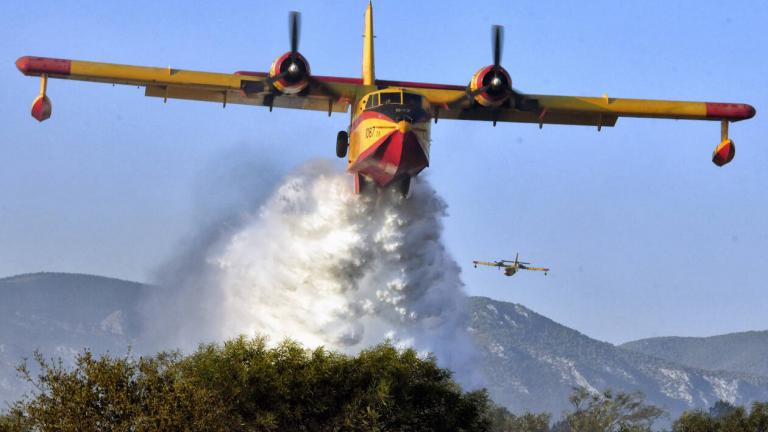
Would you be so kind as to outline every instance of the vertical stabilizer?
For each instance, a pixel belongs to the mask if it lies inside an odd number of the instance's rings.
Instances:
[[[362,75],[364,85],[374,85],[375,81],[374,64],[374,41],[373,26],[372,5],[370,1],[365,13],[364,37]]]

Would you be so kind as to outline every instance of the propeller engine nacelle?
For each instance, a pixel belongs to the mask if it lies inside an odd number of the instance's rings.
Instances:
[[[512,82],[508,73],[502,66],[490,65],[480,69],[474,74],[470,83],[470,92],[476,102],[485,107],[489,107],[494,108],[502,105],[511,97]]]
[[[493,108],[499,107],[506,103],[513,94],[511,78],[506,70],[500,65],[502,52],[503,38],[503,27],[495,24],[492,29],[493,64],[482,68],[474,74],[469,85],[468,94],[474,101],[483,106]]]
[[[296,94],[304,90],[309,84],[310,71],[309,64],[305,58],[298,52],[293,53],[289,51],[279,57],[272,63],[269,73],[273,87],[282,94]]]

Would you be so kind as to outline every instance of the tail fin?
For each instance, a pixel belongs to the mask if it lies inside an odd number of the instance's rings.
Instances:
[[[374,43],[373,24],[372,5],[370,0],[365,13],[364,38],[363,54],[362,77],[364,85],[374,85],[375,81],[374,64]]]

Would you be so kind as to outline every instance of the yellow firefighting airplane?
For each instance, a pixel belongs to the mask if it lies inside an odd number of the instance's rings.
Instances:
[[[529,262],[519,262],[519,254],[516,254],[515,261],[507,260],[503,260],[491,262],[479,261],[472,261],[475,268],[479,265],[503,268],[505,276],[513,276],[519,270],[543,271],[546,276],[550,269],[541,267],[529,267]]]
[[[449,85],[379,80],[374,75],[374,42],[372,8],[370,1],[365,14],[362,79],[311,75],[307,59],[298,52],[299,32],[299,15],[295,11],[290,14],[290,51],[278,57],[267,72],[210,73],[168,68],[147,67],[25,56],[16,61],[17,68],[26,76],[41,76],[40,94],[32,104],[32,116],[40,122],[50,117],[52,107],[46,91],[48,78],[55,78],[143,86],[146,96],[216,102],[225,106],[229,103],[274,107],[324,111],[328,113],[352,111],[349,128],[337,134],[336,153],[339,158],[348,157],[348,171],[354,175],[356,193],[374,183],[378,188],[392,185],[407,195],[411,178],[429,165],[430,137],[430,120],[446,119],[479,120],[493,122],[518,122],[538,124],[540,128],[545,124],[586,125],[598,128],[614,126],[619,117],[639,117],[721,121],[721,141],[714,150],[712,160],[718,167],[727,164],[735,156],[735,146],[728,136],[728,123],[754,117],[755,109],[749,104],[627,99],[600,97],[582,97],[527,94],[513,88],[509,73],[501,66],[502,26],[493,26],[493,64],[482,68],[473,75],[468,85]]]

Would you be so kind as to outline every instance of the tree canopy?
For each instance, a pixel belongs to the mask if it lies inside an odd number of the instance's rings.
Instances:
[[[552,431],[563,432],[639,432],[650,431],[653,422],[663,414],[662,410],[657,407],[644,403],[644,396],[640,393],[615,393],[610,390],[606,390],[601,393],[591,392],[583,387],[576,387],[569,400],[573,410],[563,414],[563,419],[554,425]]]
[[[247,339],[242,337],[222,344],[204,345],[187,357],[175,352],[140,358],[104,356],[97,358],[87,351],[78,355],[72,368],[65,368],[60,360],[48,361],[39,354],[34,357],[40,372],[32,374],[27,366],[20,367],[21,374],[36,388],[31,394],[15,404],[0,423],[0,430],[17,431],[197,430],[230,431],[331,431],[338,430],[381,431],[385,430],[416,431],[433,430],[490,431],[492,406],[485,391],[465,392],[452,380],[450,371],[437,366],[434,357],[421,358],[413,349],[400,350],[387,342],[353,357],[321,349],[308,350],[291,341],[285,341],[273,348],[268,347],[264,338]]]
[[[677,432],[768,432],[768,402],[753,402],[749,410],[741,406],[736,406],[724,401],[718,401],[708,412],[701,410],[684,412],[673,424],[672,431]]]

